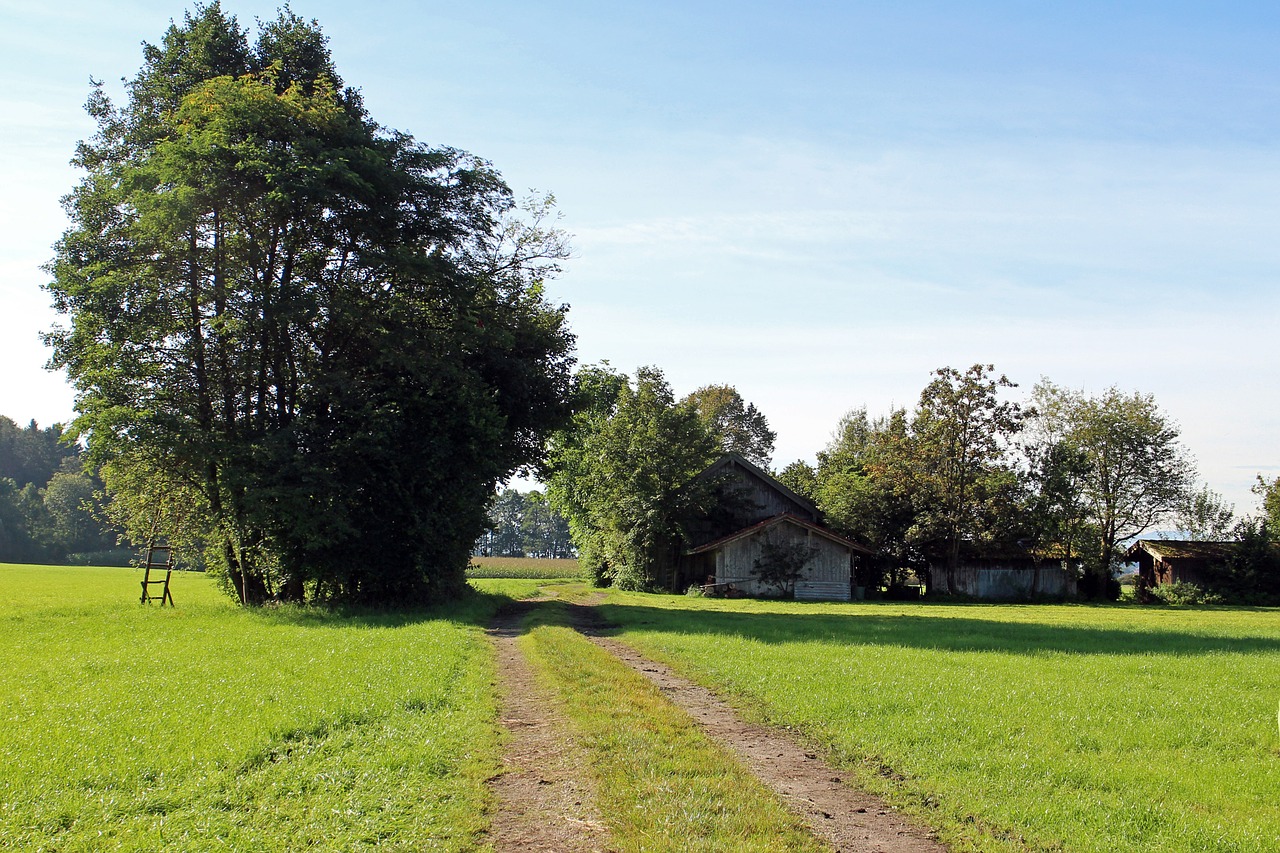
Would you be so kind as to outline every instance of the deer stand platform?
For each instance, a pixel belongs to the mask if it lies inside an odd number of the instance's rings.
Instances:
[[[163,608],[166,602],[171,606],[175,606],[170,590],[170,583],[174,562],[174,556],[171,546],[152,543],[148,544],[146,561],[144,567],[144,578],[141,582],[142,592],[140,602],[146,604],[158,600]],[[158,586],[161,591],[155,591]]]

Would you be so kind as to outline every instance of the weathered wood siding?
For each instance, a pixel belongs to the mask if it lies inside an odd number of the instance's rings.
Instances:
[[[760,558],[766,539],[772,537],[774,541],[799,541],[818,551],[804,569],[804,573],[796,586],[796,597],[849,600],[851,589],[851,549],[799,526],[784,522],[752,535],[729,542],[716,551],[716,580],[717,584],[732,583],[749,595],[763,595],[776,593],[776,587],[758,582],[753,573],[757,562]]]
[[[781,492],[773,485],[763,480],[751,472],[735,464],[731,469],[742,488],[746,490],[751,501],[758,509],[746,520],[758,521],[785,513],[790,513],[810,521],[818,521],[811,509],[796,502]]]
[[[1024,600],[1039,596],[1073,598],[1077,595],[1076,578],[1059,564],[1047,562],[1037,568],[1022,564],[973,566],[961,565],[955,571],[956,585],[954,593],[978,598],[996,600]],[[932,569],[933,590],[940,592],[951,592],[947,587],[947,570],[940,566]]]

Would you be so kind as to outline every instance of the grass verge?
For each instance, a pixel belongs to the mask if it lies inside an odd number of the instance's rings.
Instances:
[[[1280,744],[1275,711],[1280,696],[1280,611],[1269,609],[1158,610],[1077,606],[830,604],[714,600],[615,593],[603,607],[605,617],[624,626],[621,638],[736,699],[768,722],[797,728],[869,787],[939,830],[959,850],[1176,851],[1280,851]]]
[[[483,781],[498,767],[491,651],[481,632],[496,600],[482,595],[448,608],[410,614],[334,613],[305,609],[243,610],[228,603],[202,574],[175,575],[176,609],[138,604],[139,570],[0,565],[0,845],[27,850],[345,849],[475,849],[487,824],[488,795]]]
[[[623,850],[679,849],[693,851],[726,850],[743,851],[824,850],[765,787],[700,732],[695,723],[641,676],[564,625],[564,610],[558,604],[543,605],[520,644],[541,678],[552,685],[581,736],[598,783],[599,804],[616,845]]]

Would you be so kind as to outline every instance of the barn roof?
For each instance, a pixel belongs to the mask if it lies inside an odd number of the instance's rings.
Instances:
[[[797,505],[812,514],[817,518],[821,518],[821,512],[813,502],[795,492],[766,471],[760,468],[737,452],[729,451],[701,473],[698,477],[708,477],[731,466],[736,465],[759,479]]]
[[[874,555],[873,551],[818,524],[809,521],[791,513],[782,513],[754,524],[721,538],[697,547],[687,552],[691,555],[713,551],[731,542],[751,536],[782,523],[790,523],[810,531],[829,540],[848,547],[857,552],[867,555]]]
[[[1141,539],[1134,543],[1125,554],[1125,560],[1129,562],[1136,560],[1140,551],[1145,551],[1158,559],[1200,559],[1212,561],[1223,561],[1230,557],[1238,547],[1238,543],[1233,541],[1206,541],[1159,539]]]

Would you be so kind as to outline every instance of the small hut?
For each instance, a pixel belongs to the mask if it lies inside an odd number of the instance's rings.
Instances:
[[[1125,562],[1137,562],[1139,578],[1147,587],[1182,582],[1206,585],[1210,567],[1224,565],[1238,549],[1239,543],[1232,541],[1194,541],[1184,540],[1142,539],[1135,542],[1124,555]]]

